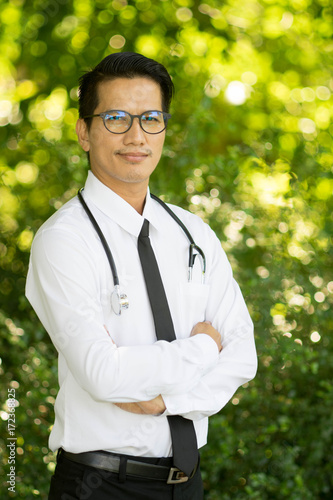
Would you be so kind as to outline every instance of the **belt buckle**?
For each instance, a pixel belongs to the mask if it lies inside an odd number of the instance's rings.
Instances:
[[[187,482],[189,478],[184,472],[179,469],[175,467],[171,467],[170,470],[169,475],[167,480],[167,484],[177,484]]]

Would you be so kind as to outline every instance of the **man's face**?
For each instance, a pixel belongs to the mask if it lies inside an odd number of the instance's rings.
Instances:
[[[99,180],[119,194],[139,188],[139,189],[146,190],[150,176],[158,164],[161,155],[165,137],[165,131],[155,135],[144,132],[140,126],[138,118],[134,119],[131,129],[122,134],[112,134],[105,128],[101,117],[93,117],[89,132],[83,120],[79,120],[77,131],[80,143],[84,150],[89,152],[91,170]],[[99,113],[111,110],[122,110],[134,114],[140,114],[149,110],[162,110],[162,99],[160,86],[155,82],[147,78],[138,77],[131,79],[123,78],[102,82],[98,87],[98,105],[93,114]]]

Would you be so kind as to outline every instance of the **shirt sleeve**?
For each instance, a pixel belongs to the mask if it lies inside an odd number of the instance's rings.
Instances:
[[[162,394],[167,409],[163,415],[179,414],[193,420],[198,420],[216,413],[224,407],[239,387],[253,378],[257,369],[257,359],[253,331],[253,325],[240,289],[233,277],[231,267],[218,239],[211,234],[212,264],[210,272],[210,293],[206,313],[206,320],[211,321],[213,326],[221,333],[222,341],[222,350],[217,364],[207,373],[202,377],[190,391],[175,395],[171,394]]]
[[[104,325],[101,303],[102,297],[96,278],[96,258],[89,257],[89,250],[80,234],[75,234],[72,228],[57,228],[45,229],[37,234],[33,243],[26,288],[26,295],[52,340],[59,353],[59,361],[62,367],[60,384],[65,383],[66,370],[70,372],[78,384],[97,401],[122,402],[145,401],[152,399],[162,393],[180,394],[191,390],[199,381],[218,362],[218,351],[215,343],[207,334],[171,342],[159,341],[151,345],[145,345],[117,347],[108,334]]]

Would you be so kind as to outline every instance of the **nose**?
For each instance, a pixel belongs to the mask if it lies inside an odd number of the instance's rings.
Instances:
[[[124,143],[127,144],[133,144],[137,145],[146,143],[146,138],[145,133],[142,129],[140,125],[139,118],[135,117],[133,120],[131,128],[124,134]]]

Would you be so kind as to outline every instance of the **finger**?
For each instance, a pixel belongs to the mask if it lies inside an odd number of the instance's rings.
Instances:
[[[112,338],[105,324],[103,325],[105,329],[113,344],[115,344],[115,343]]]

